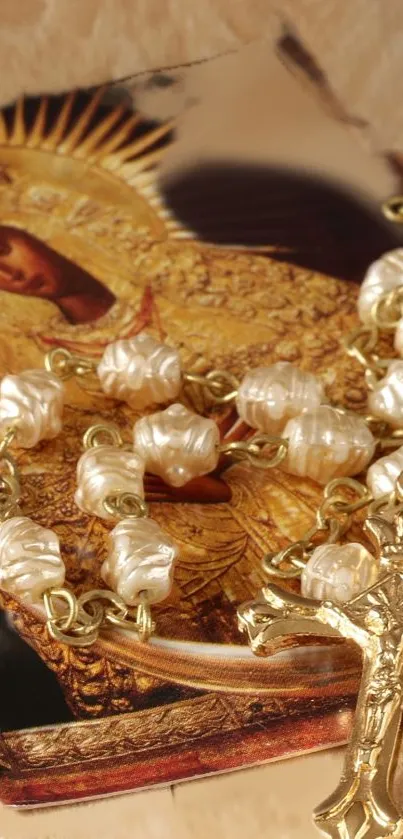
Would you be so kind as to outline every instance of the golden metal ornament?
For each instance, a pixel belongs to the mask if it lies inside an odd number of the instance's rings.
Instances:
[[[114,592],[103,589],[97,589],[84,593],[78,598],[70,591],[64,588],[52,590],[44,594],[44,605],[47,618],[47,627],[50,637],[68,647],[80,647],[91,646],[97,640],[100,629],[117,626],[124,630],[134,632],[141,642],[148,641],[155,629],[155,624],[152,619],[150,607],[145,593],[140,597],[138,605],[134,609],[130,609],[119,595]]]
[[[394,803],[391,790],[393,769],[397,749],[402,712],[403,672],[403,514],[400,507],[391,522],[379,515],[369,517],[366,522],[366,530],[377,550],[380,567],[380,578],[377,583],[343,606],[309,599],[283,590],[274,584],[262,589],[260,598],[241,607],[238,612],[240,630],[247,633],[252,651],[258,655],[270,655],[281,647],[298,644],[300,636],[340,637],[354,642],[363,651],[363,670],[353,730],[340,783],[333,794],[314,811],[315,822],[322,832],[333,839],[391,839],[402,835],[403,820]]]
[[[4,521],[8,518],[19,513],[19,503],[21,495],[20,477],[18,468],[14,459],[10,454],[8,450],[14,439],[17,431],[17,424],[12,424],[5,432],[0,440],[0,522]]]
[[[253,434],[250,440],[244,441],[224,443],[220,445],[219,450],[221,454],[228,455],[235,461],[247,460],[255,468],[267,469],[274,468],[280,465],[287,455],[288,447],[288,441],[283,438],[261,433]]]

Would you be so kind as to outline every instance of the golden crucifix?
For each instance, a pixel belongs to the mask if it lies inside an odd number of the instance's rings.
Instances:
[[[316,601],[287,592],[274,585],[265,586],[258,600],[243,605],[238,611],[240,630],[247,632],[252,650],[256,655],[270,655],[282,646],[286,635],[293,635],[297,645],[299,636],[341,636],[357,643],[363,652],[363,671],[351,741],[347,753],[342,777],[336,790],[315,812],[315,822],[324,834],[335,839],[396,839],[403,834],[403,819],[392,800],[391,791],[391,776],[397,747],[402,711],[403,669],[403,518],[400,512],[392,523],[379,516],[367,518],[366,528],[378,550],[380,565],[380,578],[378,582],[345,605]]]

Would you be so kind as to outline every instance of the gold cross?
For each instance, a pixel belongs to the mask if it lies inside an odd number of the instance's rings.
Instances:
[[[380,566],[380,578],[378,582],[345,605],[316,601],[287,592],[275,585],[266,586],[257,600],[243,605],[238,612],[240,629],[248,634],[251,648],[256,655],[270,655],[285,646],[285,636],[292,635],[291,643],[298,644],[298,636],[340,636],[355,642],[363,650],[363,671],[351,741],[348,748],[341,780],[336,790],[315,812],[315,822],[324,834],[335,839],[396,839],[403,834],[403,820],[391,797],[391,774],[397,747],[402,711],[403,671],[403,516],[399,511],[391,522],[378,515],[367,518],[366,529],[377,549]]]

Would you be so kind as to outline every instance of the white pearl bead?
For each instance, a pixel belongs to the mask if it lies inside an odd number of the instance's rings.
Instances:
[[[378,498],[384,495],[392,493],[395,489],[396,481],[399,476],[403,471],[403,446],[392,453],[385,456],[379,459],[369,467],[366,478],[367,484],[374,498]]]
[[[403,318],[400,319],[396,328],[394,339],[394,346],[398,354],[403,358]]]
[[[301,575],[301,591],[304,596],[319,600],[329,600],[341,603],[349,601],[361,592],[375,583],[378,576],[378,562],[359,542],[342,545],[325,544],[315,549]]]
[[[395,427],[399,428],[403,426],[403,361],[397,360],[391,363],[384,378],[380,380],[368,397],[368,404],[369,412],[375,416],[385,420]]]
[[[328,406],[321,406],[314,411],[307,412],[288,421],[282,436],[289,441],[287,457],[282,465],[287,472],[304,477],[309,477],[323,485],[335,477],[355,475],[362,471],[372,458],[375,448],[375,441],[364,420],[357,416]]]
[[[65,578],[65,567],[61,557],[58,536],[52,531],[44,528],[25,517],[15,517],[7,520],[0,525],[0,585],[4,590],[33,602],[38,601],[46,590],[63,586]]]
[[[123,519],[113,530],[110,535],[110,552],[101,569],[101,574],[106,584],[120,595],[127,605],[135,606],[142,592],[146,592],[148,602],[155,603],[164,599],[169,595],[172,585],[173,567],[178,554],[178,548],[164,533],[156,522],[149,519],[131,519]]]
[[[122,492],[129,492],[144,498],[144,487],[143,483],[144,469],[144,460],[136,453],[108,445],[100,445],[87,450],[80,458],[77,465],[77,482],[78,486],[75,495],[75,501],[78,507],[86,513],[106,519],[113,518],[105,509],[104,502],[108,496],[112,496]]]
[[[236,401],[237,409],[240,417],[253,428],[269,434],[277,434],[282,430],[289,419],[311,409],[318,407],[323,399],[324,394],[322,385],[314,375],[304,372],[287,362],[278,362],[268,367],[260,367],[247,373],[240,385]]]
[[[374,303],[384,294],[403,284],[403,248],[399,248],[386,253],[373,263],[369,267],[360,288],[358,299],[358,311],[360,319],[363,323],[371,323],[371,314]]]
[[[16,420],[18,424],[17,437],[18,444],[25,448],[30,448],[37,445],[40,440],[55,438],[62,429],[62,417],[64,397],[64,385],[55,375],[44,370],[37,370],[28,370],[18,375],[6,375],[0,383],[0,430],[4,429]]]
[[[150,405],[169,402],[176,398],[180,391],[182,382],[180,357],[176,350],[156,341],[149,335],[142,333],[133,338],[118,341],[108,346],[98,367],[98,374],[102,388],[107,395],[125,401],[134,409],[142,409]]]
[[[146,470],[163,478],[167,483],[177,487],[183,486],[193,478],[209,473],[216,468],[219,458],[218,448],[220,440],[219,432],[216,423],[212,420],[198,416],[180,404],[176,404],[163,411],[141,419],[134,425],[134,448],[145,461]]]

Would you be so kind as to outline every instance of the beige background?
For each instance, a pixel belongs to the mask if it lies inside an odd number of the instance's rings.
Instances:
[[[236,51],[256,41],[266,41],[267,50],[285,27],[299,35],[325,71],[329,83],[348,110],[369,122],[374,137],[382,148],[402,149],[403,129],[403,113],[400,102],[403,55],[401,48],[403,5],[400,0],[349,0],[343,3],[338,0],[202,0],[193,3],[188,0],[0,0],[0,103],[9,102],[22,93],[58,92],[77,86],[86,86],[161,68],[201,61],[219,55]]]

